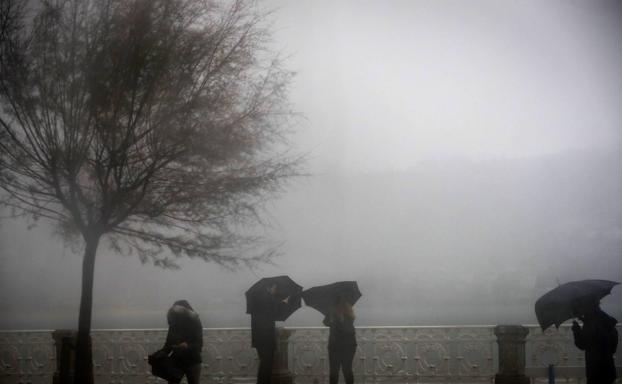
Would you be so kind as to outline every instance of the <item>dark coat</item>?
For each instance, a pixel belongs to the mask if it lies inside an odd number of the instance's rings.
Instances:
[[[251,314],[251,339],[253,348],[270,348],[274,349],[276,346],[276,331],[275,322],[281,303],[272,295],[267,290],[258,294],[255,300],[257,310]]]
[[[348,316],[341,316],[331,313],[323,319],[323,324],[329,327],[329,333],[328,348],[332,350],[356,348],[357,344],[354,323],[354,319]]]
[[[580,349],[585,351],[586,371],[586,376],[589,384],[594,383],[602,384],[611,383],[616,379],[616,371],[613,356],[617,349],[618,335],[616,328],[617,320],[599,309],[583,319],[583,327],[579,326],[575,323],[572,328],[575,345]]]
[[[201,322],[197,313],[189,309],[179,305],[174,305],[169,311],[167,317],[169,328],[164,348],[167,351],[173,351],[172,358],[176,365],[186,368],[198,364],[202,362],[201,355],[203,344],[203,328]],[[188,349],[177,349],[172,347],[186,341],[188,345]]]

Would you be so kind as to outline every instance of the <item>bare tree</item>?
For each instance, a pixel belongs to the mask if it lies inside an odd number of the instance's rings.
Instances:
[[[175,256],[195,257],[233,268],[271,259],[271,251],[244,252],[259,240],[241,229],[240,225],[255,222],[262,202],[279,190],[283,181],[297,172],[299,160],[287,155],[288,144],[284,139],[292,114],[288,111],[285,92],[292,73],[283,69],[269,45],[271,41],[264,15],[242,0],[221,3],[207,0],[49,0],[41,3],[30,20],[19,0],[2,1],[0,56],[0,178],[3,190],[2,201],[16,213],[55,220],[65,237],[80,239],[84,247],[77,353],[76,383],[93,382],[91,347],[89,341],[95,256],[102,238],[117,250],[131,252],[162,267],[175,267]]]

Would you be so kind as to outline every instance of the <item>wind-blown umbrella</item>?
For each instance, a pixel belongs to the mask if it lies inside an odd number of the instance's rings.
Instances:
[[[247,307],[246,313],[250,314],[262,311],[259,298],[267,289],[276,284],[276,290],[275,299],[280,302],[289,296],[288,303],[281,303],[277,314],[275,320],[280,321],[284,321],[301,306],[301,299],[300,295],[303,287],[295,283],[289,276],[283,275],[281,276],[269,277],[263,278],[258,281],[245,292]]]
[[[352,305],[354,305],[362,295],[359,289],[356,281],[340,281],[332,284],[314,287],[306,290],[301,293],[305,304],[317,310],[326,316],[329,314],[330,309],[335,303],[337,298],[341,297]]]
[[[606,280],[582,280],[562,284],[545,294],[536,301],[535,306],[535,312],[539,323],[543,331],[553,324],[557,327],[566,320],[575,317],[574,308],[579,304],[592,300],[597,301],[610,293],[613,287],[620,283]]]

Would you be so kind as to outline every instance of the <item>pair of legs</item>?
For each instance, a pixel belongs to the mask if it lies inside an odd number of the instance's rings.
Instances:
[[[352,366],[353,360],[356,350],[356,346],[341,346],[328,349],[329,361],[329,384],[338,384],[338,382],[340,368],[343,373],[346,384],[353,384],[354,378]]]
[[[183,370],[187,380],[188,384],[199,384],[200,377],[201,371],[201,364],[197,364],[187,367],[186,366]],[[176,383],[170,382],[168,383],[170,384],[174,384]]]
[[[257,384],[271,384],[272,371],[274,355],[275,346],[256,347],[258,353],[259,361],[259,365],[257,377]]]

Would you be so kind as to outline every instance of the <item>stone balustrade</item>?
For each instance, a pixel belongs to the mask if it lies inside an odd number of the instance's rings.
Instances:
[[[558,383],[582,383],[583,379],[583,353],[574,347],[569,327],[548,330],[544,333],[536,326],[460,326],[456,327],[357,327],[358,347],[354,363],[355,381],[373,383],[500,383],[547,382],[548,366],[554,363]],[[146,356],[163,345],[166,334],[165,329],[137,330],[93,330],[92,335],[96,382],[102,384],[165,383],[151,376]],[[8,384],[50,384],[62,361],[57,361],[57,346],[54,341],[54,335],[58,338],[62,333],[50,331],[0,331],[0,382]],[[256,352],[250,347],[250,330],[246,328],[204,329],[202,383],[234,384],[254,383],[257,366]],[[279,363],[275,372],[279,383],[319,384],[328,382],[328,362],[326,349],[328,330],[322,327],[312,328],[289,328],[281,330]]]

